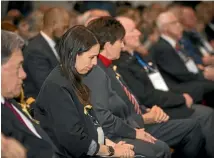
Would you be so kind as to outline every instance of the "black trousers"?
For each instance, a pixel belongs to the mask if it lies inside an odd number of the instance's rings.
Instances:
[[[169,121],[165,123],[155,124],[146,128],[147,133],[148,132],[158,139],[167,143],[170,147],[175,149],[175,151],[172,156],[178,158],[178,157],[183,158],[196,158],[200,152],[204,144],[204,139],[201,128],[200,124],[196,120],[192,119],[179,119],[177,120],[169,120]]]
[[[197,120],[200,124],[202,129],[202,132],[205,138],[205,142],[206,141],[205,147],[207,154],[210,158],[214,158],[214,110],[211,108],[207,106],[199,105],[193,105],[192,107],[195,111],[190,118]]]
[[[204,92],[204,96],[203,97],[205,100],[207,105],[214,108],[214,81],[205,81],[207,82],[203,82]]]

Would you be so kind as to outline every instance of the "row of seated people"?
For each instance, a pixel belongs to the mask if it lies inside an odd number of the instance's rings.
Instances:
[[[176,157],[213,157],[213,138],[214,114],[212,109],[206,106],[193,104],[194,101],[200,102],[203,94],[197,93],[208,93],[212,92],[213,82],[207,80],[202,77],[194,83],[185,83],[179,82],[180,85],[174,90],[165,83],[166,77],[161,77],[162,72],[161,65],[156,56],[153,59],[160,71],[153,67],[134,52],[134,50],[139,44],[139,32],[131,19],[120,17],[116,19],[109,17],[104,17],[93,20],[89,22],[87,28],[83,26],[76,26],[68,30],[59,40],[55,51],[52,52],[52,57],[59,57],[55,65],[46,76],[39,89],[34,109],[35,118],[40,121],[43,131],[39,126],[22,116],[20,106],[13,101],[8,99],[12,98],[20,93],[21,84],[26,75],[21,66],[23,60],[20,48],[16,46],[12,50],[18,49],[18,51],[6,50],[7,42],[1,53],[9,52],[12,53],[2,56],[4,62],[2,66],[2,77],[6,78],[2,87],[2,96],[3,116],[2,120],[3,134],[14,137],[22,143],[33,157],[74,157],[97,156],[132,157],[170,157],[169,146],[175,149],[171,157]],[[174,15],[168,12],[161,14],[158,19],[158,23],[163,34],[162,40],[170,38],[172,42],[177,39],[170,29],[171,25],[175,23],[181,35],[182,30]],[[158,75],[163,79],[157,84],[153,83],[145,84],[139,81],[138,77],[147,78],[140,75],[142,67],[139,68],[139,72],[135,74],[131,74],[133,66],[131,65],[133,60],[137,66],[142,66],[147,74],[152,70]],[[44,66],[46,60],[29,60],[36,56],[41,59],[45,56],[29,49],[33,47],[44,51],[45,45],[37,46],[29,43],[29,45],[26,49],[28,53],[24,63],[31,63],[35,66]],[[12,44],[16,42],[9,38],[18,39],[15,35],[7,32],[3,32],[2,37],[2,41],[6,42],[8,38]],[[30,74],[37,78],[45,74],[38,71],[47,69],[41,67]],[[45,44],[44,31],[40,35],[31,41],[32,43],[40,37]],[[195,73],[183,66],[181,70],[196,75]],[[11,71],[14,65],[13,63],[18,65],[17,72]],[[59,14],[59,10],[55,8],[49,11]],[[157,52],[164,55],[166,51],[162,50],[159,48]],[[32,141],[38,141],[38,144],[34,143],[35,148],[32,147]],[[173,68],[173,63],[170,62],[169,68]],[[150,74],[147,82],[152,81]],[[165,65],[169,62],[163,58]],[[169,47],[175,48],[168,42]],[[121,57],[126,56],[126,61]],[[48,31],[57,32],[50,29]],[[180,69],[176,68],[173,72]],[[51,20],[48,26],[51,26]],[[21,117],[26,119],[17,119]],[[120,59],[121,49],[122,54]],[[64,18],[66,18],[64,11]],[[172,71],[165,71],[169,73]],[[10,77],[13,81],[9,80]]]

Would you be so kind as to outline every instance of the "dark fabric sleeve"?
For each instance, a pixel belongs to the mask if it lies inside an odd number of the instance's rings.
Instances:
[[[47,111],[51,117],[53,123],[54,123],[52,128],[54,130],[57,141],[66,153],[75,157],[80,157],[85,155],[89,152],[90,153],[96,154],[97,150],[98,147],[99,149],[99,144],[93,140],[91,136],[89,135],[87,131],[91,129],[86,129],[85,125],[83,122],[84,117],[82,116],[78,110],[78,108],[79,104],[74,104],[76,103],[72,100],[74,96],[70,93],[68,92],[66,88],[59,87],[59,86],[53,83],[48,83],[50,84],[45,84],[43,88],[41,93],[38,98],[37,106],[47,106],[47,105],[44,104],[48,104],[48,107]],[[94,151],[88,151],[90,150],[92,141],[94,141],[96,147],[93,147]],[[43,100],[42,102],[40,101]]]
[[[26,148],[27,152],[27,157],[34,158],[44,158],[51,157],[54,155],[54,151],[51,146],[50,144],[43,140],[38,138],[33,134],[32,135],[26,132],[22,129],[20,129],[20,126],[23,126],[16,117],[16,116],[12,114],[9,110],[4,107],[2,107],[2,114],[1,119],[2,117],[1,124],[1,131],[5,136],[14,138],[15,139],[18,141]],[[28,130],[27,127],[26,130]]]
[[[131,126],[126,123],[120,118],[114,115],[110,109],[109,110],[109,106],[119,106],[117,105],[108,105],[110,104],[110,100],[115,101],[113,100],[117,100],[117,94],[116,94],[109,92],[110,88],[109,81],[106,76],[104,72],[102,72],[102,70],[98,68],[94,68],[92,72],[84,79],[85,84],[90,88],[91,92],[91,100],[93,104],[95,111],[97,117],[102,126],[103,129],[105,133],[113,135],[120,137],[130,138],[135,139],[136,137],[136,131]]]
[[[39,51],[31,50],[23,50],[25,51],[29,51],[31,52],[26,52],[24,53],[28,54],[25,59],[24,64],[24,68],[27,68],[28,70],[29,75],[31,76],[33,80],[32,81],[35,85],[38,91],[39,91],[42,86],[43,83],[49,74],[52,70],[51,66],[50,65],[44,55],[38,50]]]
[[[182,82],[190,81],[200,79],[198,78],[203,79],[203,76],[202,76],[198,74],[194,74],[188,71],[184,64],[182,62],[178,55],[177,57],[173,54],[174,52],[175,51],[171,48],[167,47],[163,45],[158,44],[154,46],[150,49],[150,50],[156,63],[161,72],[162,71],[163,71],[169,75],[172,76],[179,81]]]
[[[185,104],[185,100],[183,96],[169,91],[170,92],[166,92],[154,89],[151,83],[148,83],[150,81],[146,74],[142,73],[141,72],[140,70],[137,72],[132,71],[131,68],[125,67],[121,67],[120,65],[119,70],[119,71],[125,81],[134,94],[138,99],[140,103],[150,108],[154,105],[157,105],[163,108],[170,107],[175,107],[180,105]],[[147,80],[147,84],[143,82],[146,80]],[[135,73],[139,73],[138,75]],[[147,86],[150,85],[152,86]]]

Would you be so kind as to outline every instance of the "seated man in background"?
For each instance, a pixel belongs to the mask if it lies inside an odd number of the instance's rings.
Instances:
[[[181,23],[184,28],[184,31],[182,39],[181,38],[180,43],[184,46],[185,52],[188,56],[192,57],[199,69],[204,70],[204,74],[205,78],[212,80],[214,80],[214,78],[213,74],[214,68],[209,66],[208,62],[209,63],[213,61],[213,57],[214,51],[212,47],[208,41],[204,36],[202,36],[200,32],[198,32],[196,28],[198,23],[199,23],[199,19],[197,17],[195,12],[192,8],[188,7],[181,7],[180,12],[179,18]],[[208,21],[211,21],[212,17],[212,15],[207,15]],[[202,14],[206,14],[208,13],[204,13]]]
[[[23,79],[27,76],[26,75],[22,67],[23,59],[22,52],[21,50],[25,42],[19,36],[12,32],[2,31],[1,34],[1,42],[2,40],[1,47],[1,94],[2,96],[1,101],[2,111],[1,122],[1,126],[2,132],[5,136],[9,136],[15,139],[21,143],[25,147],[27,151],[27,157],[40,158],[57,158],[58,149],[55,146],[45,132],[41,129],[39,125],[32,121],[27,112],[22,112],[21,106],[16,102],[13,98],[19,95],[21,91]]]
[[[169,116],[162,111],[159,107],[155,106],[151,109],[147,109],[144,105],[140,106],[134,96],[124,82],[120,80],[120,76],[115,71],[116,68],[113,66],[112,61],[119,58],[121,49],[123,46],[123,38],[125,34],[125,30],[117,20],[109,17],[103,17],[92,21],[88,24],[88,28],[96,35],[101,46],[101,52],[98,57],[98,62],[97,66],[93,68],[91,72],[85,76],[84,81],[91,91],[91,100],[93,104],[96,115],[101,124],[106,135],[116,141],[124,140],[126,142],[134,145],[134,149],[136,153],[141,152],[143,155],[157,157],[169,157],[164,143],[158,140],[151,144],[150,139],[145,139],[142,129],[143,128],[158,139],[165,141],[172,147],[177,149],[174,155],[181,157],[195,157],[199,154],[194,151],[200,152],[202,140],[191,139],[193,135],[201,135],[200,130],[196,121],[188,119],[182,120],[169,120]],[[152,120],[158,117],[158,124],[153,124]],[[182,148],[177,148],[180,143],[182,144]],[[157,152],[162,153],[158,156]],[[200,146],[195,146],[196,143]],[[191,148],[194,146],[195,149]],[[157,111],[158,116],[156,114]]]
[[[31,97],[36,98],[43,83],[46,78],[56,65],[58,64],[59,58],[57,51],[55,49],[55,45],[58,40],[65,32],[69,27],[70,22],[69,21],[70,19],[69,14],[65,9],[61,8],[51,8],[45,13],[44,18],[44,26],[40,34],[33,38],[25,48],[23,52],[24,52],[24,69],[27,73],[27,77],[24,82],[24,88],[25,94],[27,98]]]
[[[184,28],[184,32],[183,36],[184,42],[184,49],[186,45],[187,44],[188,47],[188,45],[186,42],[185,44],[185,40],[189,40],[192,44],[192,45],[196,47],[198,51],[194,52],[197,53],[202,57],[207,56],[209,56],[214,53],[214,51],[212,47],[209,43],[207,39],[200,34],[196,29],[197,24],[198,20],[195,11],[190,7],[182,7],[181,10],[180,21],[182,25]]]
[[[27,43],[34,37],[37,36],[42,29],[43,25],[43,21],[44,13],[38,10],[36,10],[34,11],[26,17],[21,19],[19,19],[17,26],[18,29],[18,33],[22,38],[26,40],[26,44]]]
[[[214,126],[214,112],[212,108],[206,106],[193,104],[194,103],[190,95],[185,93],[181,94],[172,92],[169,88],[156,67],[151,63],[153,62],[148,62],[139,56],[133,49],[139,44],[139,38],[140,34],[136,28],[134,22],[130,19],[122,17],[116,18],[119,20],[126,30],[126,34],[124,38],[124,43],[125,45],[119,59],[113,62],[114,64],[118,66],[118,71],[131,90],[138,99],[140,103],[152,109],[153,105],[158,105],[169,115],[171,119],[181,119],[190,118],[200,122],[204,136],[207,142],[206,147],[209,155],[213,155],[211,148],[214,146],[213,132]],[[193,90],[197,91],[198,84],[194,86],[197,86]]]
[[[202,86],[204,95],[208,96],[209,103],[206,103],[210,106],[213,106],[213,98],[212,98],[214,91],[214,82],[209,80],[205,79],[203,72],[198,69],[194,61],[186,55],[185,51],[179,43],[180,38],[181,40],[183,30],[177,18],[172,13],[168,12],[163,12],[165,13],[161,13],[157,19],[157,25],[160,32],[161,36],[159,40],[150,50],[152,56],[153,62],[157,65],[160,72],[169,87],[169,88],[178,87],[182,84],[188,85],[195,84]]]

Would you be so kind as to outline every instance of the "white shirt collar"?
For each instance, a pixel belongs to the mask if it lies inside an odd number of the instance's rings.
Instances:
[[[170,37],[166,35],[162,34],[161,33],[161,37],[164,39],[174,48],[176,47],[176,41]]]
[[[1,103],[4,104],[5,102],[5,100],[3,96],[1,96]]]
[[[56,43],[55,42],[54,40],[53,40],[46,34],[42,31],[40,31],[41,34],[48,43],[49,44],[51,48],[55,48]]]
[[[211,29],[214,30],[214,24],[210,23],[208,24]]]
[[[36,130],[34,126],[31,121],[30,121],[28,117],[25,116],[22,111],[21,111],[16,107],[12,104],[11,103],[12,106],[20,116],[23,120],[28,128],[29,128],[31,132],[35,134],[38,138],[42,139],[42,138]],[[4,104],[5,103],[5,99],[2,95],[1,97],[1,103]]]
[[[60,61],[59,56],[55,48],[56,43],[55,42],[54,40],[53,40],[46,34],[42,31],[40,31],[40,32],[43,37],[47,42],[48,44],[51,48],[58,61]]]

